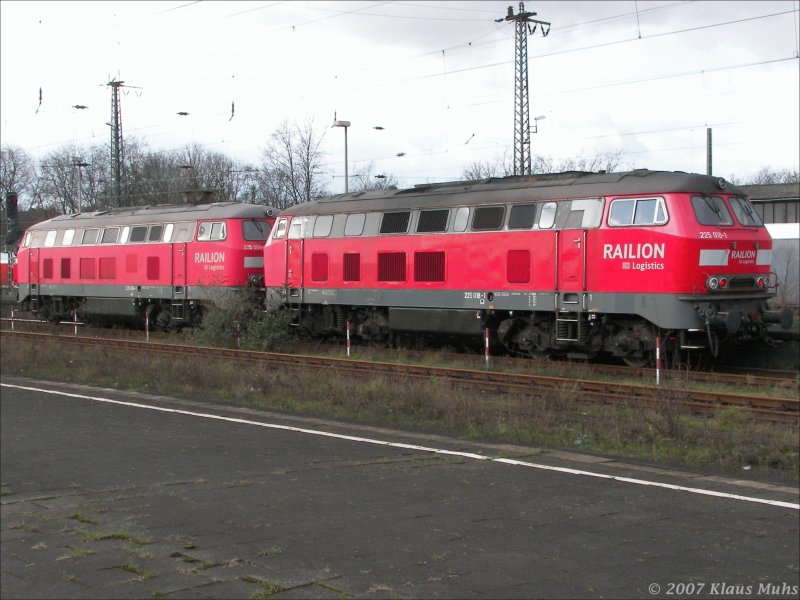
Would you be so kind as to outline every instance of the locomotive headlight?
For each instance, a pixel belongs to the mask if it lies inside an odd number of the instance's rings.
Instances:
[[[707,286],[710,290],[714,290],[718,288],[719,283],[718,279],[715,277],[710,277],[707,282]]]
[[[765,279],[764,277],[758,277],[757,282],[757,287],[760,288],[764,288],[766,284]]]
[[[722,289],[726,288],[727,284],[727,279],[723,277],[721,277],[719,281],[719,287]]]

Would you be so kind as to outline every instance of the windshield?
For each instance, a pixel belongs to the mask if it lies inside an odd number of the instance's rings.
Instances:
[[[737,219],[742,226],[759,226],[763,225],[763,221],[755,210],[750,202],[746,198],[736,197],[731,197],[729,200],[734,213]]]
[[[722,198],[717,196],[692,196],[692,203],[697,220],[702,225],[733,225],[733,220]]]
[[[260,221],[253,219],[254,220],[242,221],[242,231],[244,240],[251,241],[266,241],[269,230],[269,225],[267,221]]]

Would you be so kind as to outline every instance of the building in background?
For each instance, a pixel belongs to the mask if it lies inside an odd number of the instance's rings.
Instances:
[[[800,182],[790,184],[767,184],[739,186],[749,197],[756,210],[762,218],[774,240],[772,261],[773,271],[778,275],[780,287],[775,301],[776,305],[793,307],[797,309],[800,302],[800,234]]]

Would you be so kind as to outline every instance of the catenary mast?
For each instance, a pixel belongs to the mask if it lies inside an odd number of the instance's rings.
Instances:
[[[515,22],[516,33],[515,38],[515,85],[514,108],[514,175],[527,175],[531,174],[530,129],[528,79],[527,35],[535,33],[537,26],[541,26],[542,36],[548,36],[551,23],[530,18],[538,13],[525,11],[523,2],[519,2],[519,14],[514,14],[513,7],[509,6],[507,14],[504,18],[496,19],[496,22],[509,21]]]

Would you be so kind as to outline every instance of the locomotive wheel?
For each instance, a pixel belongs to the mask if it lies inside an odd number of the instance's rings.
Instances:
[[[654,355],[651,353],[646,353],[642,356],[623,356],[622,358],[625,364],[633,368],[643,368],[654,365]]]

